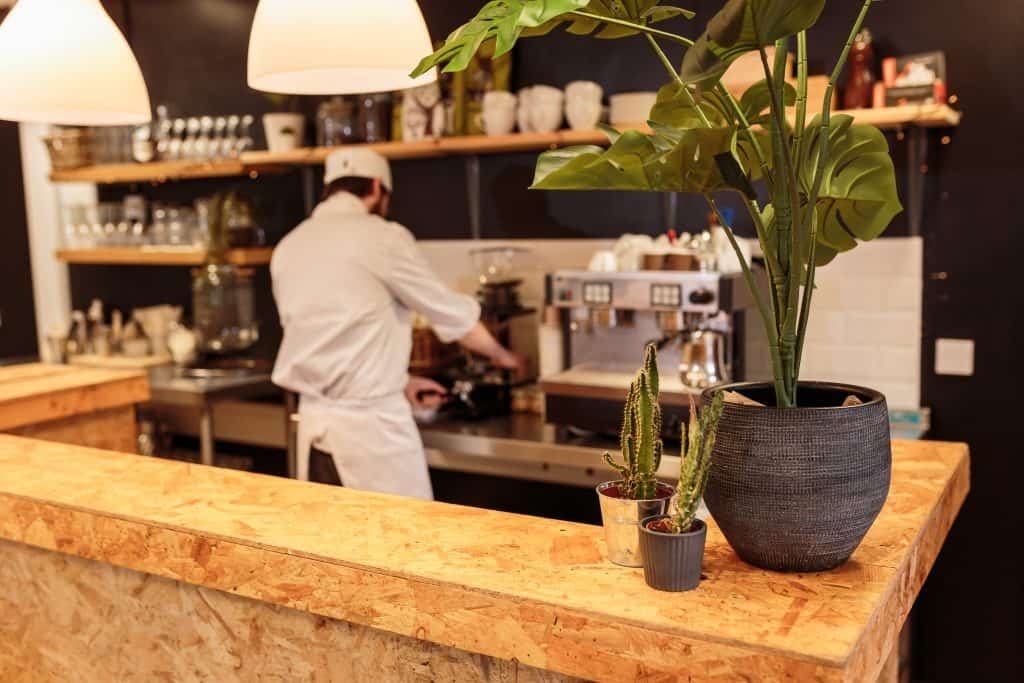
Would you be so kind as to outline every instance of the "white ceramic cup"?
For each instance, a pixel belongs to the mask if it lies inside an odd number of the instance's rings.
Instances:
[[[610,106],[610,120],[613,125],[629,125],[642,124],[648,120],[650,112],[657,100],[657,92],[635,92],[614,95],[609,98]]]
[[[551,133],[561,128],[563,117],[563,108],[561,103],[532,102],[529,109],[529,118],[531,130],[541,133]]]
[[[483,95],[482,106],[485,110],[489,108],[515,108],[518,100],[515,94],[505,91],[488,91]]]
[[[566,117],[570,127],[574,130],[592,130],[596,128],[597,124],[600,120],[602,112],[602,106],[600,100],[596,101],[579,100],[569,99],[566,104],[565,109]]]
[[[575,81],[570,83],[566,86],[565,93],[567,101],[579,100],[594,101],[600,102],[603,97],[603,90],[601,86],[595,82],[591,81]]]
[[[487,135],[505,135],[512,132],[516,124],[516,109],[509,107],[492,107],[483,109],[481,116],[482,128]]]
[[[531,88],[530,93],[531,104],[558,104],[560,107],[564,101],[565,96],[563,92],[557,88],[545,85],[536,85]]]

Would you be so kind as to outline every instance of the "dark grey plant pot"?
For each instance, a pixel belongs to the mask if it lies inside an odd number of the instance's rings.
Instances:
[[[663,591],[678,592],[692,590],[699,585],[701,577],[701,568],[707,532],[707,525],[701,520],[695,520],[696,530],[681,534],[670,534],[652,530],[647,528],[648,523],[668,518],[667,514],[645,518],[640,525],[640,539],[643,561],[645,580],[650,587]]]
[[[825,571],[845,564],[877,517],[887,497],[891,478],[891,449],[888,410],[884,396],[877,391],[855,386],[809,382],[798,385],[798,408],[782,410],[772,407],[753,407],[726,403],[718,428],[705,501],[718,526],[739,557],[752,565],[776,571],[799,572]],[[716,391],[735,391],[769,406],[775,405],[773,387],[767,383],[739,383],[706,389],[701,400],[707,403]],[[856,406],[839,407],[848,395],[855,395],[865,403]]]

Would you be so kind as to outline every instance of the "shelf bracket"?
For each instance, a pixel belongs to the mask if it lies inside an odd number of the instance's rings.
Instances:
[[[465,157],[468,208],[472,240],[478,240],[482,239],[481,214],[481,193],[480,160],[478,154]]]
[[[908,147],[907,160],[907,207],[909,227],[909,235],[919,237],[922,233],[925,188],[928,169],[928,134],[926,129],[920,126],[911,126],[906,133]]]
[[[316,203],[315,193],[314,189],[315,185],[315,176],[313,167],[307,165],[301,167],[300,172],[302,187],[303,204],[306,218],[310,215],[315,207]]]
[[[665,232],[676,229],[678,221],[678,216],[679,198],[676,192],[663,193],[663,208],[665,228]]]

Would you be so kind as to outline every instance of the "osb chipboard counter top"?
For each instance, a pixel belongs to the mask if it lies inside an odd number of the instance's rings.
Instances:
[[[711,523],[702,583],[695,592],[661,594],[646,587],[640,571],[607,564],[601,528],[366,493],[258,475],[0,436],[0,538],[108,563],[462,649],[589,679],[612,680],[670,676],[705,678],[872,680],[878,673],[969,488],[967,447],[956,443],[896,442],[892,491],[883,512],[852,560],[837,571],[806,576],[760,571],[740,562]]]
[[[0,432],[21,427],[143,402],[149,399],[149,387],[146,372],[37,364],[0,367]]]

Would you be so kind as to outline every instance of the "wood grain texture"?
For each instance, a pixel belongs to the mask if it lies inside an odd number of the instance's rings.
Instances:
[[[71,264],[108,265],[194,266],[202,265],[208,256],[204,249],[164,247],[105,247],[86,249],[61,249],[56,251],[55,255],[58,260]],[[227,263],[242,266],[269,265],[273,249],[270,247],[228,249],[224,256]]]
[[[748,679],[869,680],[877,678],[968,489],[968,450],[961,444],[896,442],[892,494],[875,525],[848,565],[832,572],[806,575],[778,574],[755,569],[739,561],[711,523],[701,587],[686,594],[662,594],[645,587],[641,573],[605,563],[603,535],[600,528],[346,490],[255,475],[0,436],[0,538],[103,562],[472,652],[583,678],[598,680]]]
[[[21,427],[118,407],[130,406],[148,400],[150,395],[147,376],[144,372],[36,364],[25,364],[0,368],[0,431],[8,431]]]
[[[136,453],[138,431],[135,408],[129,405],[92,412],[17,428],[10,432],[15,435],[46,441],[128,453]]]
[[[198,586],[0,540],[0,664],[0,680],[7,681],[253,681],[257,680],[370,681],[481,681],[491,683],[540,683],[566,680],[560,675],[354,624]]]

